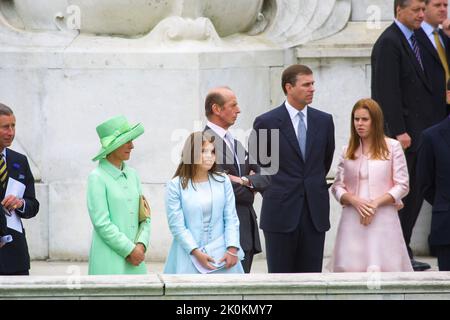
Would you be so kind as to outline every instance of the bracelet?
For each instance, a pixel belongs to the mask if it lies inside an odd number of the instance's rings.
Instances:
[[[238,255],[233,253],[228,250],[227,249],[226,253],[232,256],[237,257],[238,257]]]

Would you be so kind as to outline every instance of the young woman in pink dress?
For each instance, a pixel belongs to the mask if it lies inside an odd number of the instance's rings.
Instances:
[[[336,178],[332,188],[333,195],[343,206],[342,214],[338,228],[334,251],[328,267],[332,272],[355,272],[378,271],[384,272],[413,271],[403,237],[398,215],[398,211],[403,205],[401,200],[409,191],[408,182],[409,178],[404,153],[399,142],[384,135],[383,126],[383,114],[378,104],[373,99],[361,99],[354,105],[351,116],[351,134],[348,146],[344,147],[339,163]]]

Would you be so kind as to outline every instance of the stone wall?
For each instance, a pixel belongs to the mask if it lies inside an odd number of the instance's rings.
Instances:
[[[42,209],[36,218],[24,222],[32,259],[87,260],[92,230],[85,203],[86,177],[96,164],[90,161],[100,146],[94,127],[112,115],[123,114],[133,123],[142,122],[146,131],[136,142],[129,164],[139,171],[144,188],[153,208],[152,234],[148,260],[165,260],[171,240],[165,215],[164,200],[165,183],[173,176],[184,137],[190,132],[204,127],[203,102],[207,89],[219,85],[228,85],[236,92],[242,111],[234,128],[235,136],[243,142],[256,116],[282,103],[284,98],[280,85],[281,70],[293,63],[305,63],[312,67],[316,80],[316,95],[313,106],[333,114],[336,127],[336,149],[335,160],[328,178],[333,179],[338,154],[348,138],[350,110],[356,100],[370,95],[370,53],[373,43],[392,18],[392,0],[350,0],[326,1],[336,6],[318,6],[317,13],[296,9],[295,2],[276,0],[292,7],[279,17],[282,22],[274,23],[269,28],[270,37],[233,35],[223,39],[189,40],[177,42],[163,40],[155,45],[155,37],[130,38],[96,37],[70,32],[26,32],[13,28],[5,28],[6,23],[0,19],[0,100],[13,108],[17,117],[17,137],[13,147],[27,154],[38,181],[37,194]],[[428,253],[426,242],[429,228],[429,207],[425,206],[413,235],[413,248],[419,255]],[[331,254],[341,207],[331,198],[332,230],[327,233],[325,255]],[[295,38],[296,20],[308,15],[316,24],[312,37],[301,27],[302,37]],[[367,23],[379,12],[380,25]],[[257,197],[256,208],[259,213],[261,198]],[[350,22],[340,31],[341,26],[350,18]],[[271,7],[264,6],[264,10],[271,12]],[[319,3],[311,0],[300,3]],[[352,6],[351,14],[348,8],[349,2]],[[272,39],[279,34],[278,42]],[[289,20],[292,24],[282,25]],[[305,41],[317,38],[322,40]]]

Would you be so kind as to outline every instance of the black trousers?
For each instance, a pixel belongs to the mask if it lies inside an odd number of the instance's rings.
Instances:
[[[266,247],[268,270],[269,273],[297,273],[322,272],[323,255],[325,236],[325,232],[318,232],[315,228],[312,222],[311,217],[306,201],[305,200],[299,224],[293,232],[286,233],[272,232],[268,232],[264,231]]]
[[[243,260],[241,262],[243,268],[245,273],[250,273],[253,260],[254,252],[255,251],[251,250],[249,251],[244,251],[245,255]]]
[[[29,270],[25,270],[27,271],[20,271],[12,273],[0,273],[0,276],[28,276],[29,274]]]
[[[5,236],[7,233],[7,223],[5,214],[3,212],[0,207],[0,237],[3,236]]]
[[[437,256],[439,271],[450,271],[450,245],[437,245],[439,246],[434,246],[435,251]]]
[[[409,184],[410,190],[407,196],[402,199],[404,204],[404,208],[399,211],[399,216],[404,238],[407,248],[409,256],[412,260],[413,256],[412,251],[410,247],[410,242],[414,226],[416,222],[423,203],[423,198],[419,191],[417,187],[416,178],[416,172],[417,152],[407,152],[405,153],[408,168],[409,178]]]

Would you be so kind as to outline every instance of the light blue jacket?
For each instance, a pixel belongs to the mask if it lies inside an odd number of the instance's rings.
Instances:
[[[203,215],[201,203],[199,200],[203,195],[198,190],[198,188],[194,189],[190,181],[186,189],[182,188],[179,177],[176,177],[169,182],[167,186],[166,199],[166,210],[169,227],[174,239],[165,266],[164,273],[175,274],[188,274],[199,273],[194,266],[190,257],[190,252],[194,249],[206,244],[202,243],[203,223]],[[235,201],[233,189],[230,181],[228,177],[224,175],[209,177],[212,193],[212,214],[209,233],[209,242],[224,234],[226,247],[233,246],[241,250],[239,240],[239,222],[235,206]],[[239,261],[235,266],[229,269],[224,268],[213,273],[243,273],[242,265]]]

